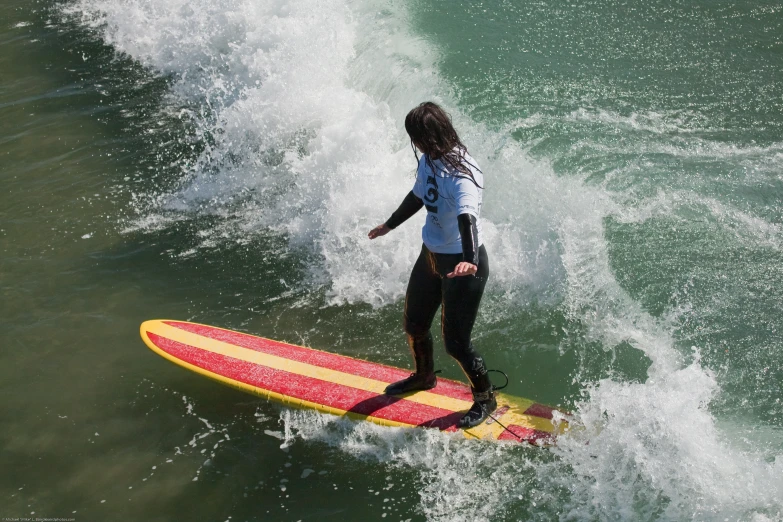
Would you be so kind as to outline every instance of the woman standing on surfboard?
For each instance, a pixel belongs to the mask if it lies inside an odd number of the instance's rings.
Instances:
[[[417,177],[413,188],[389,219],[369,232],[370,240],[385,235],[426,206],[427,216],[422,232],[423,244],[420,255],[413,268],[407,289],[404,312],[404,327],[415,362],[415,372],[405,379],[389,385],[384,392],[390,395],[435,388],[436,382],[433,355],[433,341],[430,328],[438,307],[442,306],[442,332],[447,353],[457,360],[470,382],[474,403],[468,412],[460,419],[458,426],[464,428],[476,426],[495,410],[497,405],[484,361],[471,344],[471,333],[489,273],[487,253],[482,243],[480,216],[483,187],[483,174],[460,140],[447,114],[435,103],[425,101],[406,115],[405,126],[418,161]],[[420,159],[415,149],[422,152]]]

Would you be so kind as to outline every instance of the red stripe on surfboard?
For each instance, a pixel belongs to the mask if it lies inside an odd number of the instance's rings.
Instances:
[[[534,403],[525,410],[524,414],[529,415],[535,416],[547,419],[552,420],[553,416],[554,408],[540,404]]]
[[[551,433],[511,424],[507,426],[505,430],[497,437],[497,440],[504,440],[523,441],[535,444],[540,442],[543,443],[551,443],[554,437]]]
[[[450,431],[456,430],[455,425],[462,413],[416,403],[407,400],[375,393],[267,367],[194,347],[148,332],[149,339],[158,347],[176,358],[230,379],[272,392],[355,413],[408,424]]]
[[[340,355],[262,338],[238,332],[193,323],[174,321],[163,321],[168,325],[185,331],[245,348],[317,366],[377,380],[388,383],[394,382],[408,377],[411,372],[379,364],[360,360]],[[428,392],[448,397],[472,402],[472,396],[469,387],[464,384],[442,379],[438,379],[436,387]]]

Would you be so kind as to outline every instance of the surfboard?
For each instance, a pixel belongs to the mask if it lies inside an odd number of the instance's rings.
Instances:
[[[140,326],[141,337],[150,349],[177,365],[243,391],[293,407],[317,410],[324,413],[372,422],[383,426],[433,428],[448,432],[459,431],[455,423],[472,405],[471,389],[465,384],[440,377],[434,389],[397,396],[388,396],[383,393],[388,384],[407,377],[411,371],[319,350],[272,340],[248,334],[196,323],[172,320],[149,320]],[[553,445],[556,437],[568,427],[554,408],[527,399],[496,393],[498,408],[487,421],[473,428],[461,430],[466,438],[521,442],[542,446]]]

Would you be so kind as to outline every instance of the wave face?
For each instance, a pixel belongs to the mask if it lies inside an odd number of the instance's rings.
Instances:
[[[519,62],[504,71],[502,59],[515,30],[504,24],[496,47],[467,44],[470,21],[495,22],[472,7],[452,8],[441,20],[457,28],[448,42],[442,34],[428,33],[431,8],[390,1],[292,0],[77,0],[64,9],[115,49],[170,79],[170,97],[160,114],[188,122],[189,134],[166,148],[159,168],[176,180],[173,189],[140,192],[123,226],[127,232],[151,232],[184,220],[199,228],[182,256],[274,236],[286,246],[261,252],[266,257],[295,255],[306,268],[299,287],[321,287],[324,293],[304,298],[311,308],[365,304],[376,310],[400,301],[420,244],[418,224],[408,223],[378,241],[367,241],[366,232],[389,216],[412,185],[415,161],[401,123],[408,109],[429,98],[446,106],[487,177],[484,232],[493,272],[477,334],[485,347],[522,376],[531,373],[517,359],[534,350],[565,366],[561,399],[574,413],[575,432],[550,452],[458,442],[441,435],[345,425],[316,415],[284,413],[286,433],[386,465],[416,469],[421,483],[418,511],[430,520],[524,519],[599,520],[774,520],[783,511],[783,440],[779,416],[735,422],[731,415],[718,416],[707,406],[737,407],[765,363],[761,357],[732,372],[710,336],[740,307],[751,320],[774,325],[771,309],[761,319],[747,311],[738,295],[755,272],[734,273],[736,286],[719,286],[719,262],[703,273],[685,258],[703,253],[717,259],[726,249],[769,254],[768,263],[780,258],[781,227],[767,214],[721,194],[716,178],[736,184],[780,184],[781,142],[758,144],[716,139],[732,122],[698,110],[627,109],[632,91],[596,86],[579,73],[571,81],[523,76]],[[496,69],[460,84],[454,65],[469,53]],[[773,388],[761,386],[750,407],[781,413]],[[563,57],[544,45],[538,60]],[[519,90],[531,93],[529,105],[520,110]],[[612,108],[597,102],[616,96],[623,101]],[[770,352],[781,354],[780,344],[767,337]],[[555,92],[568,102],[553,108]],[[756,432],[741,422],[762,422]],[[536,334],[529,346],[519,337]],[[744,168],[749,178],[736,181]]]
[[[194,160],[180,163],[184,179],[175,191],[141,198],[154,204],[140,203],[139,216],[127,229],[152,229],[170,222],[171,213],[209,213],[224,217],[218,229],[205,231],[204,247],[221,240],[236,240],[264,230],[286,236],[290,245],[316,255],[309,282],[327,282],[331,302],[366,302],[381,306],[401,297],[410,265],[418,253],[419,231],[412,223],[374,244],[365,240],[367,230],[386,219],[412,185],[415,160],[400,123],[410,107],[429,97],[446,104],[466,130],[474,126],[448,100],[448,89],[440,85],[434,65],[439,53],[410,33],[407,17],[401,5],[373,3],[347,6],[342,2],[106,2],[79,2],[68,8],[118,50],[171,77],[173,104],[180,106],[178,116],[195,122],[194,136],[203,150]],[[525,285],[547,290],[560,271],[553,218],[557,221],[565,190],[571,193],[568,215],[593,214],[593,197],[575,184],[554,180],[547,164],[533,164],[518,148],[499,143],[497,134],[479,130],[466,131],[487,170],[504,180],[503,193],[494,193],[496,211],[488,206],[488,242],[496,253],[495,286],[515,289]]]

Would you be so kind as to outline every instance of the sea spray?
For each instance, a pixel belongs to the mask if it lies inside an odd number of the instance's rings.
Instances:
[[[228,237],[250,234],[261,228],[287,236],[293,248],[304,248],[320,257],[320,267],[313,267],[315,281],[326,271],[333,287],[330,295],[337,301],[366,300],[378,304],[400,297],[407,268],[415,255],[417,231],[409,226],[396,234],[397,256],[380,244],[371,245],[365,238],[368,229],[385,219],[412,182],[408,144],[398,123],[404,109],[421,100],[427,91],[418,84],[418,77],[430,67],[425,56],[405,55],[388,42],[406,40],[401,27],[385,12],[353,13],[342,2],[279,2],[255,3],[232,1],[200,6],[192,3],[103,2],[86,0],[73,7],[114,46],[175,79],[173,91],[181,102],[199,107],[200,131],[208,143],[193,168],[184,173],[181,188],[167,195],[157,208],[141,208],[141,222],[149,222],[149,214],[167,210],[208,212],[231,217],[222,223]],[[348,78],[365,85],[389,69],[379,66],[378,58],[397,72],[393,89],[385,89],[382,101],[349,85]],[[357,39],[355,27],[371,24],[387,39]],[[390,105],[390,94],[396,95],[396,112]]]
[[[572,495],[564,506],[569,518],[580,520],[598,518],[685,520],[751,519],[755,516],[779,516],[783,487],[780,458],[769,463],[728,443],[716,426],[709,409],[710,401],[718,389],[713,375],[702,368],[697,356],[691,364],[680,369],[655,375],[643,383],[623,383],[607,379],[590,386],[583,401],[577,405],[579,426],[569,437],[564,437],[553,451],[573,472],[567,476],[552,473],[550,477],[554,483],[570,488]]]

